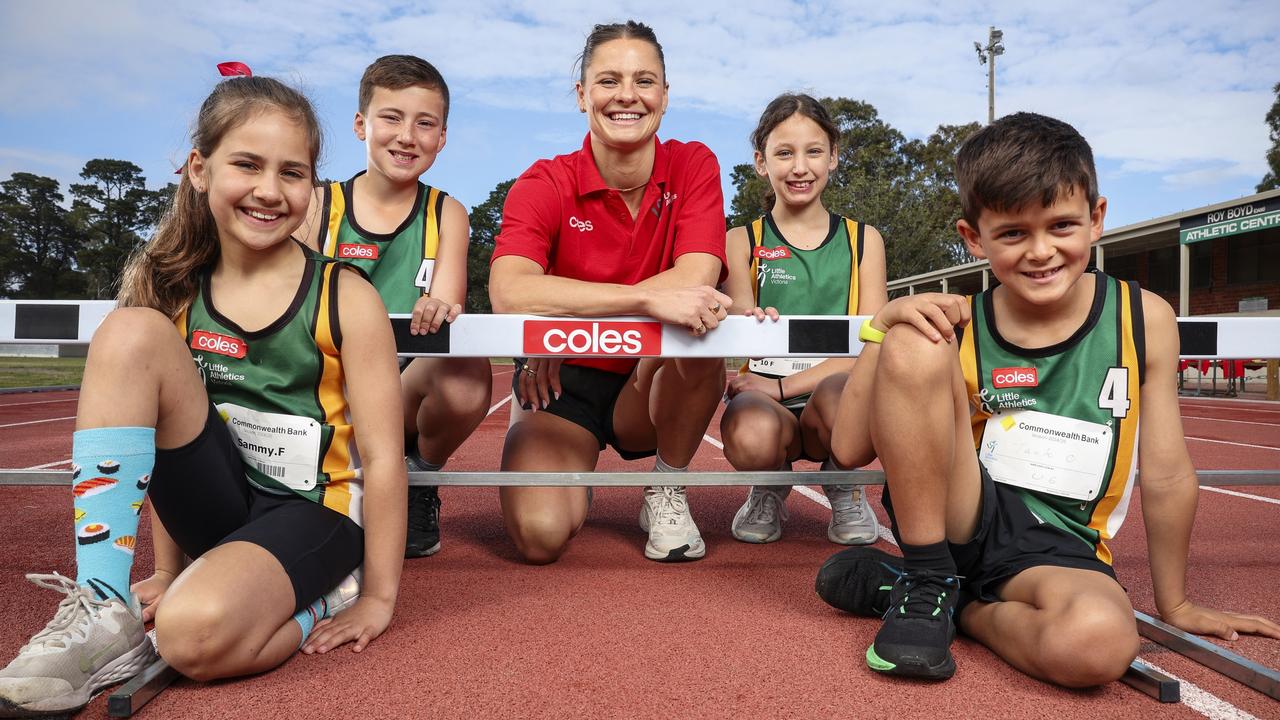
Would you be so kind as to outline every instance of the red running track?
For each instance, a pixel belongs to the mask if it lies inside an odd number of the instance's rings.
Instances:
[[[1154,645],[1144,646],[1142,657],[1184,680],[1182,705],[1162,705],[1119,683],[1088,691],[1067,691],[1028,679],[967,639],[956,641],[957,676],[943,685],[927,685],[877,676],[865,668],[863,654],[879,624],[830,610],[811,591],[816,566],[838,548],[824,539],[828,510],[799,492],[791,493],[785,537],[766,547],[735,542],[727,530],[746,488],[692,488],[690,502],[709,549],[706,560],[673,566],[646,561],[637,522],[640,488],[599,489],[588,522],[560,563],[543,568],[523,565],[503,532],[494,488],[444,488],[444,548],[438,556],[406,562],[396,617],[389,631],[359,656],[344,648],[325,656],[296,656],[276,671],[252,678],[204,685],[181,680],[144,708],[141,718],[625,717],[1066,717],[1280,717],[1280,704]],[[1187,577],[1193,599],[1216,606],[1277,616],[1279,587],[1274,530],[1280,520],[1280,488],[1241,487],[1242,496],[1202,490]],[[73,546],[65,490],[59,487],[0,487],[0,600],[0,653],[5,659],[51,616],[56,597],[21,580],[23,572],[73,571]],[[1255,402],[1189,399],[1181,403],[1188,443],[1200,469],[1280,469],[1280,405]],[[0,468],[67,467],[72,421],[75,393],[0,395]],[[1129,520],[1115,544],[1117,573],[1139,609],[1153,612],[1138,491]],[[508,413],[502,404],[450,461],[451,470],[493,470],[499,456]],[[1270,667],[1280,667],[1280,642],[1246,638],[1222,645]],[[729,469],[720,450],[708,440],[693,463],[694,470]],[[648,470],[646,462],[626,463],[605,452],[600,470]],[[494,404],[505,397],[511,370],[495,366]],[[100,697],[80,717],[105,718],[105,700]],[[139,553],[137,577],[150,572],[150,553]]]

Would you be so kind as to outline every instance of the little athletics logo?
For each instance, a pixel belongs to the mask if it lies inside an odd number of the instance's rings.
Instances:
[[[1023,398],[1020,393],[1011,391],[1007,392],[993,392],[984,386],[979,392],[971,398],[971,403],[984,414],[992,415],[998,410],[1004,410],[1033,407],[1038,403],[1034,397]]]
[[[661,356],[661,323],[642,321],[590,321],[528,320],[523,323],[523,353],[530,355],[625,356]]]

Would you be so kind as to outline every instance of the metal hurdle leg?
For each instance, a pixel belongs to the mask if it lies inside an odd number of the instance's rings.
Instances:
[[[1130,665],[1121,681],[1139,691],[1163,703],[1180,703],[1180,682],[1156,669],[1139,659],[1135,659]]]
[[[171,667],[162,659],[158,659],[131,680],[116,690],[108,699],[108,716],[115,718],[129,718],[179,677],[179,673]]]
[[[1135,611],[1140,634],[1180,654],[1224,675],[1240,682],[1276,700],[1280,700],[1280,673],[1200,638],[1189,634],[1139,611]]]

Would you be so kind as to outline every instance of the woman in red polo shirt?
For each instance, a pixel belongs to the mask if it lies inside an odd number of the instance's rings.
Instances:
[[[594,27],[581,56],[581,76],[575,86],[579,110],[587,115],[589,133],[579,151],[534,163],[514,184],[508,195],[491,267],[489,289],[494,312],[577,317],[644,315],[703,334],[715,327],[730,309],[732,299],[714,289],[724,268],[724,216],[718,162],[704,144],[661,141],[655,136],[669,100],[662,49],[650,27],[630,21]],[[655,454],[658,471],[680,471],[690,464],[724,389],[724,365],[720,359],[619,358],[532,358],[516,365],[512,419],[503,450],[503,471],[591,471],[607,443],[629,460]],[[551,563],[559,557],[586,517],[590,490],[582,487],[505,487],[500,494],[505,524],[521,555],[531,563]],[[705,546],[689,511],[683,486],[647,487],[639,523],[649,534],[644,555],[658,561],[693,560],[705,555]],[[624,350],[626,343],[604,343],[599,343]]]

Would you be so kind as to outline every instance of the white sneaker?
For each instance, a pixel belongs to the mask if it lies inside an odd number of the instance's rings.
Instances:
[[[771,543],[781,538],[783,521],[789,517],[784,501],[791,491],[791,486],[753,486],[750,491],[748,497],[733,519],[731,529],[733,536],[740,541],[754,543]]]
[[[639,522],[641,529],[649,533],[644,555],[649,559],[665,562],[674,562],[698,559],[705,555],[705,545],[689,510],[685,488],[680,486],[645,487],[645,502],[641,510]]]
[[[79,586],[72,580],[55,573],[51,575],[27,574],[27,578],[36,584],[65,594],[53,619],[20,649],[16,658],[0,671],[0,717],[19,717],[40,714],[75,711],[88,703],[99,689],[131,678],[157,659],[152,642],[147,638],[136,601],[132,609],[116,598],[106,601],[99,600],[90,588]]]
[[[362,567],[357,567],[336,586],[323,596],[325,607],[321,618],[332,617],[354,604],[360,595],[362,575]]]
[[[831,503],[832,515],[828,530],[828,539],[835,543],[845,545],[859,545],[872,544],[878,539],[879,525],[876,515],[869,505],[862,486],[825,485],[824,490]]]

